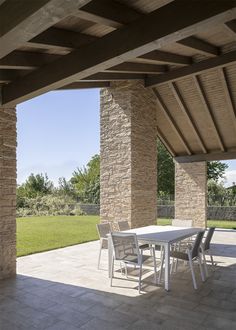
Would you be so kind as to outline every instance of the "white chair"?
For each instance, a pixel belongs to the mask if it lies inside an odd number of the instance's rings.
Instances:
[[[139,268],[139,283],[138,288],[140,293],[141,289],[141,285],[142,271],[143,263],[149,259],[152,258],[154,266],[155,282],[157,281],[156,270],[155,250],[153,247],[152,256],[143,255],[143,250],[139,248],[137,237],[137,235],[133,233],[128,233],[114,232],[111,233],[111,237],[113,249],[113,253],[111,269],[111,281],[110,283],[112,287],[112,280],[114,276],[114,261],[118,261],[125,264],[125,266],[132,265]]]
[[[208,273],[206,259],[205,257],[206,253],[209,254],[211,261],[212,266],[214,266],[214,262],[211,250],[210,245],[215,229],[215,227],[210,227],[207,232],[207,234],[204,241],[202,242],[201,246],[201,250],[203,257],[205,268],[206,275],[208,276]]]
[[[191,220],[174,219],[173,219],[172,222],[172,226],[181,227],[192,227],[193,225],[193,221]]]
[[[126,220],[121,220],[123,221],[118,221],[117,224],[119,231],[125,231],[130,229],[130,226],[128,221]]]
[[[198,265],[199,264],[202,281],[206,280],[205,279],[202,267],[202,263],[200,249],[202,243],[202,239],[204,234],[204,231],[200,231],[197,235],[193,245],[191,247],[191,245],[187,248],[186,252],[179,251],[173,250],[175,251],[171,251],[170,256],[176,259],[177,259],[190,262],[189,263],[189,264],[192,276],[193,284],[194,289],[197,289],[197,285],[193,266],[193,261],[198,261]]]
[[[108,223],[104,223],[98,224],[96,225],[100,240],[100,245],[98,261],[98,270],[100,266],[101,253],[103,249],[108,249],[108,237],[107,235],[112,231],[111,224],[107,222]]]

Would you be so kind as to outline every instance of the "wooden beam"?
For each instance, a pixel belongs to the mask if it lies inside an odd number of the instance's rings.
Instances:
[[[0,70],[0,83],[7,83],[19,77],[20,76],[25,75],[26,73],[25,71],[21,70]]]
[[[223,139],[220,133],[220,131],[217,123],[214,117],[214,115],[211,107],[209,103],[205,92],[200,78],[199,76],[194,76],[193,79],[194,82],[198,92],[198,94],[204,107],[209,120],[212,126],[215,133],[216,138],[218,142],[220,148],[224,153],[226,150],[226,149],[224,145]]]
[[[231,118],[235,130],[236,132],[236,109],[232,94],[232,93],[229,81],[227,75],[226,71],[224,68],[219,70],[220,81],[221,81],[223,88],[225,97],[228,107],[225,108],[228,109],[228,110],[230,114]]]
[[[158,85],[169,82],[173,82],[184,77],[192,76],[197,75],[203,72],[211,69],[223,67],[227,65],[228,64],[236,62],[236,51],[231,51],[233,52],[226,53],[216,57],[201,61],[202,62],[195,63],[190,66],[188,66],[173,70],[168,72],[163,75],[155,76],[149,76],[146,80],[146,87],[152,87],[156,85]]]
[[[231,21],[225,23],[225,26],[234,34],[236,34],[236,18],[235,20],[231,20]]]
[[[192,153],[190,148],[180,129],[178,127],[176,123],[169,110],[165,104],[161,96],[155,87],[154,89],[153,87],[153,91],[157,99],[157,102],[160,109],[169,123],[171,127],[174,131],[180,141],[184,147],[188,155],[191,155]]]
[[[197,127],[185,102],[176,84],[177,83],[170,83],[169,85],[172,92],[179,106],[186,118],[198,142],[203,152],[203,153],[207,153],[207,150],[201,137]]]
[[[22,46],[26,42],[38,34],[79,9],[82,6],[92,0],[43,0],[31,1],[27,0],[15,1],[11,0],[3,3],[1,7],[0,18],[0,42],[1,46],[0,51],[0,58],[2,58],[14,50]]]
[[[3,95],[2,104],[7,106],[12,105],[51,90],[59,88],[76,80],[80,80],[86,77],[137,57],[167,44],[172,43],[189,36],[193,32],[193,27],[201,31],[211,26],[214,18],[214,23],[221,22],[236,14],[235,1],[231,0],[222,2],[214,2],[210,0],[204,0],[204,7],[201,1],[175,1],[159,9],[148,14],[132,23],[128,26],[110,33],[86,46],[81,47],[79,51],[75,51],[54,62],[50,65],[46,65],[21,79],[9,84],[3,88]],[[172,24],[165,24],[168,20]]]
[[[181,55],[167,52],[158,50],[153,50],[155,51],[150,52],[139,57],[137,58],[144,61],[153,62],[151,63],[161,62],[167,64],[187,65],[193,64],[192,63],[192,58],[188,56]]]
[[[82,46],[90,43],[94,41],[99,38],[80,33],[52,27],[33,38],[26,43],[25,46],[40,48],[57,48],[69,51],[71,51],[78,48]]]
[[[120,73],[104,72],[100,72],[102,73],[97,73],[88,77],[81,79],[84,81],[114,81],[133,80],[144,80],[146,76],[147,75],[142,74],[128,73]]]
[[[215,152],[204,154],[199,154],[188,156],[179,156],[175,157],[175,160],[179,163],[189,163],[193,162],[210,161],[220,160],[223,161],[223,160],[236,159],[236,151],[229,151],[227,152],[220,152],[215,153]]]
[[[156,127],[158,128],[156,128],[158,137],[169,152],[170,153],[172,157],[175,157],[176,155],[173,149],[164,136],[164,135],[160,128]]]
[[[41,53],[28,52],[20,51],[15,51],[0,60],[0,69],[16,69],[20,70],[21,69],[25,70],[29,69],[30,70],[46,64],[52,62],[60,57],[60,56],[56,55]]]
[[[99,88],[110,87],[110,82],[75,82],[65,86],[64,86],[58,89],[59,90],[77,89],[82,89]]]
[[[153,64],[139,63],[125,62],[118,65],[112,67],[106,70],[106,71],[110,72],[137,73],[156,74],[158,74],[163,73],[167,71],[167,66],[163,65]]]
[[[191,36],[191,37],[186,38],[179,41],[178,40],[178,44],[180,44],[189,48],[196,50],[198,53],[210,56],[216,56],[220,54],[220,49],[217,47],[205,41],[195,37]]]

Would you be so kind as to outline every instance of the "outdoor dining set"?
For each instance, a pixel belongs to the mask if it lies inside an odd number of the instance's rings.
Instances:
[[[164,284],[165,290],[170,291],[170,280],[171,274],[177,272],[179,261],[189,265],[192,277],[193,285],[194,289],[197,289],[197,284],[194,267],[194,262],[198,263],[202,281],[205,281],[209,275],[207,263],[206,259],[206,255],[210,257],[210,262],[213,267],[214,263],[210,244],[215,228],[212,227],[207,230],[200,228],[192,227],[192,221],[188,220],[172,219],[172,225],[162,226],[154,225],[131,229],[128,221],[123,220],[116,223],[105,222],[97,225],[97,229],[100,237],[100,246],[98,262],[98,269],[100,266],[101,254],[104,249],[108,250],[108,274],[111,285],[114,277],[114,265],[117,264],[122,273],[124,268],[124,274],[128,279],[128,266],[138,270],[138,289],[141,293],[143,269],[146,265],[154,271],[154,283],[160,285],[162,281],[162,275],[164,269]]]

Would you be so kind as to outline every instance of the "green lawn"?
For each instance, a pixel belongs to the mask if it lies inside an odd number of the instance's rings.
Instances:
[[[35,217],[17,218],[17,256],[21,256],[54,249],[94,240],[98,239],[96,228],[95,224],[99,222],[99,216],[52,216],[48,217]],[[224,228],[236,228],[236,221],[208,221],[208,226],[214,226]],[[166,225],[171,224],[171,220],[167,219],[158,219],[158,225]]]

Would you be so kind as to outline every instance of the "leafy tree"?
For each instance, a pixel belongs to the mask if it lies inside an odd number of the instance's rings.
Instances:
[[[34,175],[33,172],[28,178],[25,183],[18,187],[18,192],[22,197],[24,196],[28,198],[35,198],[35,197],[44,195],[49,194],[53,192],[53,185],[52,181],[49,180],[47,174],[38,174]]]
[[[219,161],[212,161],[207,163],[207,174],[208,180],[212,180],[216,182],[217,182],[221,179],[223,179],[225,174],[225,170],[228,168],[228,165]]]
[[[58,181],[59,186],[58,187],[56,190],[56,193],[61,196],[66,196],[70,197],[74,199],[76,198],[76,192],[74,186],[71,182],[72,181],[67,181],[64,177],[60,177]]]
[[[162,143],[158,140],[157,144],[158,156],[158,162],[157,166],[158,176],[157,181],[158,179],[158,195],[174,195],[175,170],[175,167],[173,159]]]
[[[79,168],[77,168],[77,170],[73,172],[73,175],[71,179],[71,182],[74,186],[80,200],[84,202],[93,203],[99,203],[100,195],[100,156],[95,154],[85,167]]]

